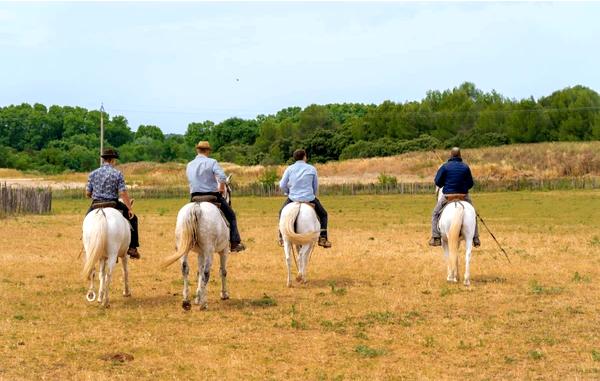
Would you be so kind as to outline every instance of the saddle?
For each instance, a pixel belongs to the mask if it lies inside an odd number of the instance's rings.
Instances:
[[[227,226],[230,227],[230,225],[225,215],[221,209],[221,203],[217,201],[217,197],[212,195],[198,195],[192,197],[191,201],[196,203],[207,202],[212,204],[216,206],[218,209]]]
[[[197,203],[204,202],[208,202],[213,204],[219,208],[220,210],[221,203],[217,201],[217,197],[212,195],[200,195],[198,196],[193,196],[192,198],[192,202],[199,202]]]
[[[465,201],[467,195],[465,194],[446,194],[445,196],[448,202],[457,201]]]
[[[105,208],[116,208],[117,206],[117,202],[113,201],[93,201],[91,207],[92,210],[96,209]]]

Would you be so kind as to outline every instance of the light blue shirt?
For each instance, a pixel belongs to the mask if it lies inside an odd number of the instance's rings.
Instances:
[[[218,183],[226,183],[226,175],[216,160],[201,154],[198,154],[195,159],[187,164],[186,173],[190,187],[190,193],[201,192],[218,192]]]
[[[286,169],[279,184],[280,189],[293,201],[306,202],[313,201],[316,197],[318,189],[318,178],[316,168],[313,166],[304,162],[303,160],[297,161]]]

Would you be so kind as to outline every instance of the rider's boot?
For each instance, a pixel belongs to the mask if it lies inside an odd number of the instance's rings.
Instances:
[[[321,236],[318,241],[318,245],[323,247],[326,248],[331,248],[332,246],[331,242],[325,237]]]
[[[429,242],[429,246],[441,246],[441,238],[439,237],[431,237],[430,241]]]

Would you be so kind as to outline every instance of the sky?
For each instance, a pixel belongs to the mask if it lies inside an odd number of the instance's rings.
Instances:
[[[484,91],[495,90],[509,98],[541,97],[561,88],[581,84],[600,92],[600,3],[389,3],[250,3],[0,3],[0,106],[26,102],[78,106],[98,110],[102,102],[109,115],[124,115],[134,131],[141,124],[156,124],[166,133],[185,133],[188,123],[209,120],[219,122],[230,117],[253,118],[260,114],[272,114],[285,107],[344,102],[379,103],[385,100],[403,102],[423,99],[428,90],[448,90],[468,80]]]

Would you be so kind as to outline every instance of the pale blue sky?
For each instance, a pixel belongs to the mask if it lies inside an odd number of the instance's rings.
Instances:
[[[81,106],[97,109],[102,100],[108,113],[125,115],[134,131],[141,124],[156,124],[166,132],[184,133],[189,122],[209,119],[217,122],[232,116],[252,118],[259,114],[271,114],[284,107],[341,102],[379,103],[387,99],[399,102],[422,99],[428,89],[444,90],[469,80],[485,91],[494,89],[510,98],[539,97],[564,87],[581,84],[600,91],[600,3],[175,3],[0,3],[0,106],[24,102]]]

